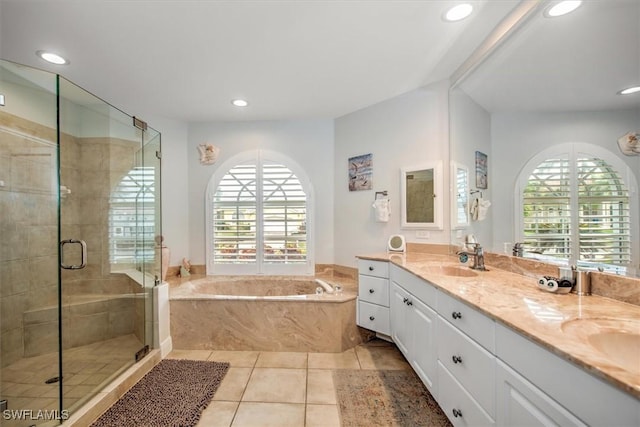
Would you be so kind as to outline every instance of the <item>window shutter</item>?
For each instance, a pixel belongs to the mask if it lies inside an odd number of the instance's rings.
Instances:
[[[548,159],[539,165],[532,173],[523,192],[523,218],[525,242],[528,251],[558,258],[568,259],[571,255],[571,193],[569,160],[565,158]]]
[[[110,264],[130,264],[147,261],[154,259],[155,239],[155,169],[151,167],[135,167],[123,178],[111,195],[109,202],[109,246]]]
[[[263,160],[260,167],[254,162],[242,164],[234,167],[222,178],[212,199],[213,227],[214,264],[307,264],[307,234],[306,230],[307,206],[307,198],[301,182],[291,170],[283,165]],[[262,244],[262,251],[257,250]]]
[[[306,195],[298,178],[285,166],[268,162],[264,162],[263,167],[262,179],[263,185],[263,219],[264,241],[264,263],[293,264],[306,264]]]
[[[256,233],[257,223],[257,208],[256,167],[254,163],[236,165],[225,175],[219,184],[212,201],[213,205],[214,251],[214,262],[222,264],[229,263],[237,264],[256,263],[256,257],[257,237]]]
[[[580,267],[602,267],[608,271],[619,271],[631,263],[631,238],[629,193],[623,179],[613,167],[603,160],[589,155],[573,155],[571,162],[568,156],[549,159],[539,164],[531,174],[523,191],[523,220],[526,251],[550,257],[566,259]],[[571,210],[578,210],[572,219]]]
[[[625,265],[631,262],[630,220],[629,195],[624,182],[616,171],[601,159],[580,156],[577,160],[578,181],[579,227],[580,246],[579,261],[619,265]]]

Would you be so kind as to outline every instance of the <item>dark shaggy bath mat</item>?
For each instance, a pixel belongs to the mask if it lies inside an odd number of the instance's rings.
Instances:
[[[160,427],[177,426],[183,427],[195,426],[200,418],[202,411],[206,408],[229,368],[229,363],[202,361],[165,359],[160,362],[126,393],[94,423],[92,427],[127,427],[156,426]]]
[[[382,370],[378,371],[362,370],[336,370],[333,374],[342,426],[411,426],[448,427],[452,425],[434,399],[413,371],[409,370]]]

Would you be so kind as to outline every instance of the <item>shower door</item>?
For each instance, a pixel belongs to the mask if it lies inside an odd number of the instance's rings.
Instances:
[[[154,238],[160,234],[160,134],[58,75],[0,60],[0,255],[0,426],[56,425],[101,390],[113,379],[145,355],[153,338],[151,294],[160,261]]]
[[[129,116],[63,78],[59,78],[60,196],[61,309],[62,381],[62,407],[72,412],[145,354],[152,336],[146,328],[151,306],[150,292],[154,286],[155,246],[154,236],[159,233],[155,225],[159,223],[155,209],[157,200],[156,187],[159,171],[154,165],[148,166],[143,143],[151,132],[144,123]]]

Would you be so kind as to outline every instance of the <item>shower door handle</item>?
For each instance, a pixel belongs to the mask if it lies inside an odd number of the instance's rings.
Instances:
[[[87,257],[87,249],[86,242],[82,240],[71,239],[67,239],[60,242],[60,250],[61,268],[71,270],[83,269],[86,265]],[[64,255],[64,246],[67,244],[81,244],[81,261],[80,265],[68,265],[63,263]]]

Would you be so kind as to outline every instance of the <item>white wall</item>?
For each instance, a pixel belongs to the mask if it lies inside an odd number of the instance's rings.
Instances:
[[[432,160],[443,160],[444,171],[448,171],[448,127],[447,82],[440,82],[428,87],[412,91],[339,118],[335,122],[335,170],[334,174],[335,188],[335,229],[335,263],[339,265],[356,266],[355,255],[385,251],[387,239],[392,234],[403,233],[409,242],[434,243],[449,243],[448,192],[448,173],[445,172],[445,193],[443,197],[445,205],[444,231],[431,230],[429,239],[416,239],[414,230],[400,229],[400,167],[413,166]],[[369,153],[373,154],[373,190],[349,192],[348,187],[348,158]],[[387,190],[391,201],[391,217],[388,223],[375,223],[372,207],[375,192]]]
[[[475,152],[480,151],[488,156],[488,188],[481,190],[481,196],[492,203],[489,209],[486,219],[481,221],[474,221],[470,218],[469,226],[459,231],[453,230],[451,242],[461,244],[464,240],[463,236],[467,234],[474,234],[479,242],[488,248],[493,239],[493,222],[491,213],[496,209],[493,199],[495,192],[497,180],[491,169],[496,164],[496,160],[492,153],[491,142],[491,115],[461,90],[457,89],[451,92],[450,107],[451,159],[467,167],[469,171],[469,186],[471,190],[476,190],[475,159]],[[468,195],[470,203],[476,197],[480,196],[480,192],[473,195]]]
[[[139,116],[152,127],[161,133],[162,158],[161,162],[162,210],[162,232],[165,239],[164,243],[169,247],[171,253],[169,266],[175,266],[180,264],[183,257],[190,258],[189,231],[189,213],[190,209],[188,195],[188,166],[187,157],[188,135],[188,127],[186,123],[155,116]]]
[[[228,122],[220,123],[193,123],[189,125],[189,134],[187,151],[188,203],[189,210],[183,221],[188,222],[189,236],[189,256],[193,264],[205,264],[205,193],[208,182],[217,167],[229,158],[241,152],[260,148],[281,153],[292,159],[302,167],[311,181],[315,197],[315,263],[333,263],[333,200],[333,153],[334,149],[333,136],[334,129],[333,120],[293,120],[285,121]],[[220,148],[220,156],[216,164],[209,166],[200,165],[197,146],[203,143],[211,143]]]
[[[629,131],[638,130],[640,114],[637,109],[599,112],[545,113],[493,113],[492,118],[493,159],[490,172],[492,177],[494,198],[493,203],[494,239],[493,243],[495,250],[502,250],[502,242],[513,242],[514,224],[514,193],[516,178],[528,160],[541,151],[551,146],[563,143],[580,142],[601,146],[625,161],[636,175],[636,180],[640,181],[640,158],[622,155],[618,148],[617,139]]]

